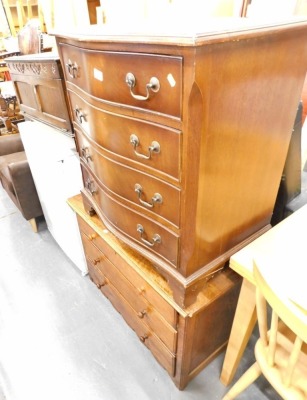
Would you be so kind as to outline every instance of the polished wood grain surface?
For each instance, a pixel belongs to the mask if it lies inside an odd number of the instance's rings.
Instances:
[[[32,119],[41,121],[71,134],[72,128],[65,84],[63,78],[63,70],[58,55],[53,53],[46,53],[42,54],[35,54],[10,57],[6,60],[14,86],[22,114],[28,119]]]
[[[158,56],[149,54],[135,53],[96,51],[91,51],[81,47],[77,51],[69,46],[62,44],[60,50],[66,60],[70,60],[73,66],[78,65],[76,72],[72,72],[67,75],[68,81],[95,97],[109,102],[126,104],[131,106],[140,107],[180,118],[181,114],[181,98],[182,90],[181,86],[182,80],[182,57]],[[159,82],[159,89],[154,96],[149,96],[148,101],[142,101],[142,98],[146,97],[146,85],[148,85],[153,77],[157,78]],[[135,85],[132,89],[133,96],[131,95],[129,86],[126,83],[126,77],[129,72],[135,77]],[[141,99],[135,98],[140,95]]]
[[[179,389],[184,389],[190,380],[194,378],[216,355],[223,350],[227,342],[239,291],[241,280],[239,276],[229,269],[222,271],[210,280],[205,288],[200,292],[196,302],[187,308],[181,308],[174,300],[172,290],[169,284],[162,275],[158,273],[152,262],[146,259],[111,233],[105,226],[97,215],[89,216],[84,207],[81,195],[68,199],[68,204],[76,212],[85,252],[90,276],[95,284],[121,314],[125,320],[165,369]]]
[[[74,102],[79,95],[91,105],[105,112],[113,112],[122,117],[113,123],[121,131],[133,132],[135,120],[149,122],[152,130],[145,139],[141,130],[137,135],[142,144],[156,140],[154,125],[161,134],[160,125],[180,130],[180,150],[172,144],[160,151],[171,163],[174,157],[175,170],[180,165],[177,184],[180,190],[180,204],[173,203],[179,227],[169,235],[169,225],[165,224],[166,238],[153,244],[152,237],[162,231],[145,226],[146,238],[135,235],[136,225],[143,224],[146,213],[137,217],[134,211],[119,201],[115,213],[101,196],[92,196],[90,188],[83,191],[89,205],[99,214],[111,231],[154,263],[159,271],[170,281],[177,303],[183,307],[192,304],[212,273],[226,264],[230,256],[268,230],[286,157],[292,129],[306,73],[307,51],[307,21],[294,21],[256,24],[252,21],[232,21],[229,26],[213,25],[203,26],[204,32],[188,29],[184,35],[176,36],[176,25],[161,36],[157,34],[129,35],[124,39],[119,32],[100,33],[58,34],[57,41],[68,86]],[[132,92],[122,76],[132,71],[134,66],[140,74],[142,87],[155,75],[163,83],[157,92],[148,88],[148,97],[135,86]],[[94,114],[90,110],[83,128],[89,136],[93,130],[89,127],[97,124],[94,130],[111,142],[110,125],[104,130],[99,120],[90,120]],[[163,133],[166,141],[174,137],[165,129]],[[157,171],[151,170],[150,174],[157,177],[161,169],[157,166]],[[151,152],[158,163],[160,153]],[[139,167],[144,172],[143,161]],[[135,98],[135,93],[143,96]]]
[[[108,111],[97,107],[102,105],[90,99],[86,96],[80,97],[79,94],[70,90],[68,91],[75,124],[75,129],[81,131],[93,141],[107,151],[111,152],[114,159],[121,160],[127,164],[168,181],[178,185],[180,180],[181,152],[181,131],[176,129],[171,129],[166,126],[149,123],[141,119],[129,118],[128,119],[117,113]],[[153,142],[159,143],[160,149],[159,153],[153,152],[149,159],[141,156],[149,157],[149,148]],[[130,141],[131,135],[135,135],[139,140],[138,146],[135,149]]]
[[[162,221],[163,219],[167,221],[175,227],[179,228],[179,216],[177,211],[180,204],[180,190],[176,187],[166,182],[151,175],[146,174],[135,168],[131,168],[126,165],[125,160],[121,162],[117,162],[111,158],[109,154],[95,144],[95,142],[91,141],[84,135],[76,131],[78,144],[82,160],[95,174],[105,190],[109,190],[118,200],[140,212]]]

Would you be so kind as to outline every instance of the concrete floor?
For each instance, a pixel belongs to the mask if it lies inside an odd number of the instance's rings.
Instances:
[[[39,233],[33,233],[29,224],[21,215],[0,185],[0,400],[174,400],[221,399],[227,389],[220,383],[219,379],[224,353],[218,357],[190,383],[184,391],[179,391],[167,374],[111,305],[97,289],[87,276],[83,276],[61,250],[47,229],[44,220],[39,221]],[[237,399],[243,400],[280,399],[264,378],[260,378]],[[245,353],[235,380],[253,361],[253,346],[256,336],[255,332]]]

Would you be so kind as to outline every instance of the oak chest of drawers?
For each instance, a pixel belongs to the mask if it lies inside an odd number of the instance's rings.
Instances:
[[[138,336],[140,340],[151,352],[160,364],[168,373],[178,388],[184,389],[188,382],[206,366],[219,352],[223,350],[228,340],[234,314],[241,281],[240,277],[231,270],[227,269],[217,274],[199,294],[198,299],[192,306],[183,309],[177,305],[173,298],[171,289],[167,282],[155,269],[149,261],[118,239],[107,229],[96,215],[90,217],[84,209],[81,194],[69,199],[68,203],[76,213],[79,225],[90,277],[96,285],[112,304]]]
[[[94,27],[92,31],[56,35],[58,48],[65,73],[66,82],[81,159],[84,183],[83,198],[88,212],[96,212],[110,231],[132,248],[148,259],[156,269],[168,282],[172,290],[174,299],[179,306],[186,307],[192,304],[212,273],[225,265],[231,255],[268,229],[278,189],[306,71],[307,55],[307,26],[305,21],[257,26],[245,20],[229,27],[203,26],[204,33],[157,32],[153,34],[128,34],[119,27],[113,35],[111,29]]]

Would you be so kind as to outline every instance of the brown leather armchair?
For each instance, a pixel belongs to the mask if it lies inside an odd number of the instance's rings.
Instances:
[[[37,232],[37,227],[36,218],[43,215],[43,213],[36,189],[21,139],[19,133],[15,134],[0,136],[0,180],[4,189],[20,211],[25,219],[29,221],[34,232]]]

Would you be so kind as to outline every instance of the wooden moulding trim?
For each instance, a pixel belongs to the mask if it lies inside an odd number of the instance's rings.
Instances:
[[[187,27],[184,34],[176,29],[147,33],[145,29],[135,33],[127,31],[113,33],[115,32],[107,26],[92,26],[83,31],[79,29],[75,32],[55,31],[50,33],[61,39],[74,39],[80,43],[85,42],[113,43],[146,44],[166,45],[191,46],[198,46],[206,44],[255,38],[270,34],[279,34],[283,31],[293,31],[307,28],[307,22],[306,18],[300,17],[295,17],[277,21],[268,20],[268,22],[252,20],[244,18],[238,18],[234,22],[229,20],[233,24],[226,24],[227,20],[223,20],[223,25],[217,26],[212,25],[210,29],[206,23],[206,31],[202,32],[196,32],[194,27]]]
[[[215,272],[219,266],[228,261],[230,256],[267,231],[271,227],[269,225],[263,228],[247,239],[207,265],[186,279],[177,271],[171,267],[167,266],[167,269],[157,266],[154,261],[148,260],[154,270],[161,274],[168,282],[173,295],[172,295],[161,288],[158,283],[148,277],[136,264],[133,260],[128,258],[119,245],[116,250],[119,255],[123,257],[128,264],[135,270],[152,286],[154,286],[157,291],[172,307],[184,317],[190,316],[190,310],[188,309],[191,304],[183,304],[184,300],[179,302],[178,299],[186,293],[188,297],[190,293],[192,298],[196,298],[199,292],[203,289],[205,284]],[[111,229],[101,221],[101,226],[96,225],[96,221],[92,221],[91,218],[84,209],[81,195],[79,195],[67,200],[70,207],[94,229],[108,244],[112,245],[106,234],[105,229],[107,229],[113,234]],[[121,241],[120,235],[116,235],[120,241]],[[88,198],[89,203],[92,204],[91,199]],[[96,210],[94,203],[92,207]],[[138,252],[133,246],[133,250]],[[96,214],[101,218],[99,213]],[[125,239],[122,243],[126,243]],[[83,191],[85,195],[87,194]]]

